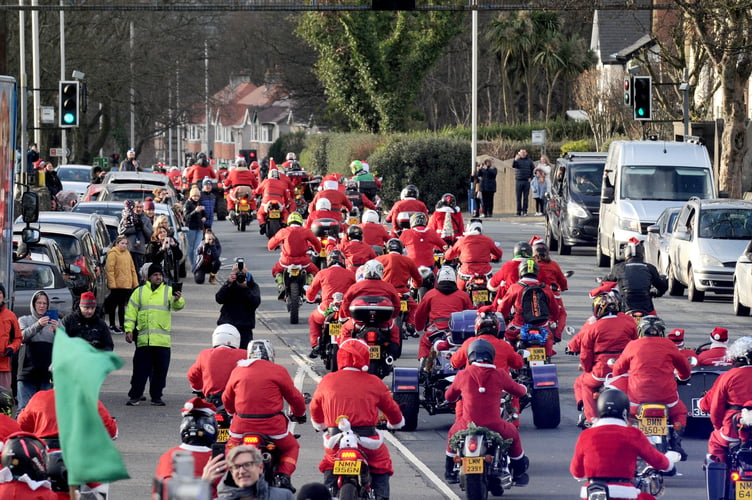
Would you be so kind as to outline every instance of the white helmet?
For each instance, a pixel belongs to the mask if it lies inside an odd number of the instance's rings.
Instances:
[[[298,158],[296,158],[296,154],[293,152],[288,152],[286,156],[286,160],[290,161],[294,161]]]
[[[234,348],[238,348],[240,343],[241,337],[237,328],[230,324],[219,324],[214,330],[212,334],[212,347],[223,346],[229,346]]]
[[[469,234],[481,234],[482,232],[482,223],[478,221],[474,221],[469,223],[467,227],[465,232]]]
[[[270,341],[266,339],[260,339],[258,340],[252,340],[247,347],[248,359],[264,359],[273,363],[275,360],[275,356],[273,347]]]
[[[377,212],[369,209],[364,212],[362,219],[363,223],[378,223],[379,221],[379,216]]]
[[[384,269],[382,263],[374,259],[371,259],[361,266],[359,270],[362,274],[364,279],[383,279]]]
[[[331,210],[331,202],[329,199],[325,198],[321,198],[316,202],[315,209],[318,210],[327,210],[325,211]]]
[[[437,277],[437,282],[447,281],[456,282],[456,278],[457,278],[455,270],[449,266],[442,266],[439,270]]]
[[[238,168],[244,168],[247,166],[246,161],[244,157],[238,157],[235,162],[235,167]]]

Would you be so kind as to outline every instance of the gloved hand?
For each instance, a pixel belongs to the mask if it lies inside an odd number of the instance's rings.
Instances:
[[[296,416],[292,414],[291,413],[290,418],[293,422],[300,424],[303,424],[307,422],[307,417],[305,413],[301,416]]]
[[[11,347],[7,347],[4,352],[4,356],[7,357],[12,357],[12,356],[14,352],[12,348]]]
[[[672,477],[670,476],[675,476],[677,472],[676,467],[674,463],[673,462],[671,468],[669,471],[665,471],[661,472],[662,475]]]

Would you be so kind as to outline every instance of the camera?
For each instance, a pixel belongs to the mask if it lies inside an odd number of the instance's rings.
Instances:
[[[244,283],[246,280],[246,273],[243,271],[238,270],[236,274],[236,282],[239,283]]]
[[[243,271],[244,269],[244,259],[240,257],[239,257],[235,259],[236,266],[237,264],[238,271]]]

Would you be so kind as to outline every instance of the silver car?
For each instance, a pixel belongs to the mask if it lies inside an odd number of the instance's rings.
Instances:
[[[92,167],[87,165],[62,165],[56,168],[56,172],[63,186],[63,190],[72,191],[76,193],[79,199],[86,193],[88,185],[91,183],[91,173]]]
[[[58,311],[60,317],[71,312],[73,305],[73,297],[59,269],[53,263],[34,260],[23,259],[13,263],[14,282],[13,299],[13,311],[18,317],[30,314],[30,305],[33,294],[40,290],[44,290],[49,297],[50,304],[49,309]]]
[[[672,233],[681,207],[672,207],[664,210],[658,218],[655,224],[647,227],[647,234],[644,245],[645,251],[645,261],[655,266],[660,274],[664,276],[668,275],[668,261],[670,237]]]
[[[734,281],[733,300],[734,313],[738,316],[748,316],[752,307],[752,241],[751,239],[737,260],[733,281]]]

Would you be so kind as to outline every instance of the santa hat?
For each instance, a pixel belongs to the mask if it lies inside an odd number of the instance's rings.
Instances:
[[[348,368],[346,367],[356,368],[363,371],[368,371],[369,359],[369,347],[365,342],[359,339],[354,339],[350,338],[341,344],[337,352],[337,363],[340,368]]]
[[[532,246],[530,247],[535,247],[536,245],[543,244],[545,243],[543,239],[536,235],[533,235],[528,243]]]
[[[685,332],[684,329],[676,328],[671,331],[668,335],[668,338],[674,342],[675,344],[680,345],[684,343]]]
[[[216,412],[216,408],[213,404],[198,397],[194,397],[186,401],[181,411],[181,415],[184,416],[194,412],[202,413],[208,415],[212,415]]]
[[[599,287],[592,289],[589,293],[590,299],[594,298],[599,295],[607,294],[613,291],[617,287],[618,283],[609,281],[603,281]]]
[[[715,327],[710,334],[710,339],[715,342],[728,342],[728,330],[724,328],[719,327]]]

